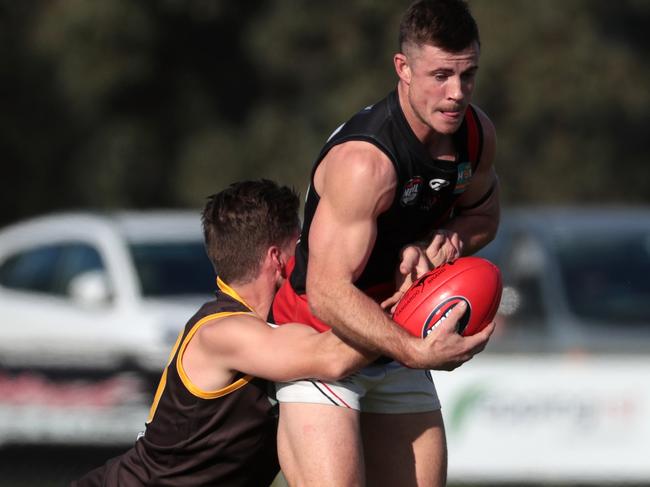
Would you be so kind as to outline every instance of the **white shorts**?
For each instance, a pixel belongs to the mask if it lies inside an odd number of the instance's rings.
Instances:
[[[391,414],[418,413],[439,410],[440,404],[435,387],[428,371],[407,368],[394,361],[384,364],[372,364],[339,381],[329,382],[311,379],[276,384],[276,397],[280,403],[307,403],[332,405],[354,409],[363,412]]]

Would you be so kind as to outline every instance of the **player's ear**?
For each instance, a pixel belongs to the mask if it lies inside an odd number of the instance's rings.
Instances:
[[[270,246],[267,252],[267,257],[271,263],[272,266],[277,269],[279,265],[280,261],[280,249],[276,246]]]
[[[285,273],[286,263],[283,254],[280,248],[276,246],[271,246],[268,251],[268,257],[274,270],[279,273],[282,278],[286,277],[286,271]]]
[[[402,81],[407,84],[410,84],[411,78],[411,69],[408,58],[406,54],[400,52],[394,55],[394,66],[397,74]]]

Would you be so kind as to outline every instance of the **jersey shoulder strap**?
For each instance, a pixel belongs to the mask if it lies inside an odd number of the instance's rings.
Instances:
[[[473,106],[469,104],[465,118],[467,130],[467,146],[468,156],[474,170],[478,167],[480,161],[483,148],[483,131],[478,114]]]

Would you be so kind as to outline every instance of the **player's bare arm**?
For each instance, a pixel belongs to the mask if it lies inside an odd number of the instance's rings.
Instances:
[[[287,381],[305,378],[317,378],[325,380],[337,380],[348,375],[373,360],[373,355],[363,353],[344,343],[331,332],[319,333],[310,327],[300,324],[288,324],[273,328],[255,315],[239,314],[215,320],[202,326],[191,340],[183,358],[183,367],[193,383],[206,390],[215,390],[230,384],[235,371],[274,381]]]
[[[475,343],[467,343],[463,337],[453,337],[453,342],[440,346],[434,342],[450,339],[449,335],[438,335],[426,341],[413,337],[393,322],[379,306],[353,284],[363,269],[374,245],[377,230],[376,221],[379,215],[389,207],[393,198],[397,181],[392,164],[385,154],[370,144],[363,142],[348,142],[332,149],[316,171],[314,185],[321,198],[310,228],[310,260],[307,278],[307,292],[313,312],[343,336],[364,348],[390,356],[410,367],[419,368],[446,368],[447,363],[456,363],[463,354],[475,348]]]
[[[484,139],[481,160],[468,188],[458,201],[457,214],[444,228],[435,232],[431,241],[426,250],[427,255],[434,266],[454,260],[460,256],[473,254],[490,242],[496,234],[500,216],[498,179],[494,167],[494,162],[496,151],[496,135],[494,126],[486,115],[475,106],[483,129]]]

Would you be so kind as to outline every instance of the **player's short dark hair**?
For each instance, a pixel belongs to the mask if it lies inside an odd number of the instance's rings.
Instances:
[[[471,13],[467,4],[464,0],[418,0],[411,4],[403,16],[399,30],[399,49],[403,52],[406,44],[414,44],[419,46],[427,44],[435,46],[450,52],[459,52],[470,46],[474,42],[480,43],[479,29]]]
[[[202,215],[202,222],[206,251],[218,275],[227,283],[245,283],[257,276],[266,252],[270,246],[283,246],[299,232],[299,196],[291,189],[269,180],[262,179],[234,183],[225,189],[208,197]]]

